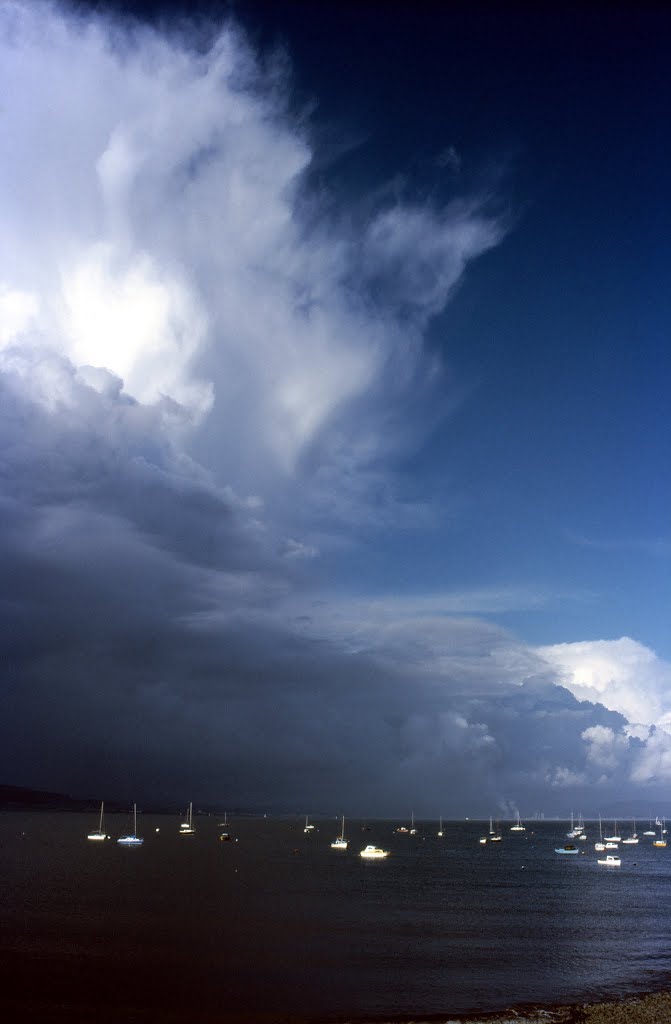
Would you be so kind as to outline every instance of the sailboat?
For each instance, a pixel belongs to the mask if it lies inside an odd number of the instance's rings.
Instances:
[[[143,838],[137,836],[137,810],[135,802],[133,808],[134,825],[132,834],[125,835],[118,838],[117,843],[128,846],[138,846],[143,844]]]
[[[219,838],[220,841],[225,842],[230,841],[230,835],[228,829],[227,812],[225,812],[224,817],[224,821],[221,823],[219,823],[219,827],[223,827],[224,831],[220,833]]]
[[[340,836],[335,839],[331,844],[331,848],[338,849],[347,849],[348,843],[344,836],[344,814],[342,818],[341,832]]]
[[[510,827],[510,831],[514,831],[521,832],[526,831],[526,827],[522,825],[520,815],[518,810],[516,813],[516,824]]]
[[[601,816],[599,813],[599,833],[600,837],[599,841],[595,843],[595,850],[599,852],[605,851],[606,847],[603,841],[602,830],[602,825]]]
[[[497,820],[497,825],[496,832],[492,835],[490,831],[489,842],[502,842],[502,837],[501,835],[499,822]],[[491,817],[490,819],[490,827],[491,825]]]
[[[196,833],[192,823],[192,802],[190,802],[187,814],[187,820],[181,824],[179,834],[182,835],[192,835]]]
[[[411,814],[411,827],[409,828],[406,826],[400,826],[396,828],[396,833],[412,834],[416,834],[416,831],[414,821],[414,810]]]
[[[614,830],[612,836],[606,836],[605,839],[606,844],[611,843],[617,844],[621,842],[621,837],[618,833],[617,825],[617,821],[614,821]]]
[[[100,813],[99,826],[97,830],[90,832],[87,836],[87,840],[98,841],[103,841],[110,838],[106,833],[103,826],[104,818],[104,802],[101,802]]]
[[[634,845],[639,843],[639,839],[636,830],[636,822],[633,818],[633,827],[630,836],[626,838],[622,841],[624,845]]]
[[[653,828],[652,819],[650,816],[649,823],[649,829],[643,832],[644,837],[645,836],[655,836],[655,832]]]
[[[310,833],[314,830],[315,826],[309,823],[309,817],[306,813],[305,820],[304,833]]]
[[[655,839],[652,844],[653,846],[658,847],[667,847],[667,842],[663,835],[663,826],[661,822],[657,819],[659,826],[660,830],[659,839]]]
[[[439,837],[443,837],[443,828],[442,815],[439,819],[439,829],[437,833],[438,838]]]

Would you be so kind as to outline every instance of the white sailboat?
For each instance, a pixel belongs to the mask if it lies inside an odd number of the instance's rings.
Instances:
[[[493,834],[490,833],[489,840],[491,842],[501,842],[502,839],[499,822],[497,820],[497,825],[495,833]],[[490,823],[491,825],[491,818]]]
[[[443,837],[443,828],[442,815],[439,819],[439,829],[437,833],[438,838],[439,837]]]
[[[106,833],[104,829],[104,802],[101,802],[99,824],[98,829],[90,832],[87,836],[87,839],[93,841],[103,841],[110,838]]]
[[[192,835],[196,833],[192,823],[192,802],[190,802],[185,821],[181,823],[179,833],[181,835]]]
[[[338,849],[347,849],[348,843],[344,836],[344,814],[342,817],[341,832],[340,836],[335,839],[331,844],[331,848]]]
[[[614,821],[614,830],[612,836],[606,836],[605,839],[606,844],[611,843],[617,844],[621,842],[621,837],[618,833],[617,825],[617,821]]]
[[[631,834],[627,838],[623,839],[623,845],[635,845],[639,843],[639,839],[636,830],[636,821],[637,820],[633,819],[633,825]]]
[[[305,820],[304,833],[308,834],[314,831],[315,826],[309,823],[309,817],[306,813]]]
[[[134,822],[133,833],[119,837],[117,841],[118,844],[129,846],[138,846],[143,844],[143,838],[137,836],[137,810],[135,802],[133,808],[133,814]]]
[[[599,852],[603,852],[606,848],[606,847],[603,841],[602,828],[602,822],[600,814],[599,816],[599,834],[600,836],[599,841],[595,843],[595,850]]]
[[[519,810],[516,813],[516,824],[510,827],[510,831],[522,832],[527,830],[523,825],[520,817]]]

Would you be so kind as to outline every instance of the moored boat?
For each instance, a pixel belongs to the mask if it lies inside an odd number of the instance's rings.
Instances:
[[[101,802],[99,824],[98,829],[87,834],[87,839],[93,841],[103,841],[111,838],[106,833],[104,829],[104,802]]]
[[[598,859],[597,862],[600,865],[611,867],[621,867],[621,858],[618,856],[608,854],[604,859]]]
[[[181,835],[194,835],[195,833],[192,822],[192,802],[190,802],[187,812],[186,821],[181,823],[179,833]]]
[[[137,808],[134,802],[133,809],[133,818],[134,824],[133,833],[122,836],[117,839],[117,843],[123,845],[131,847],[139,846],[143,844],[143,838],[137,836]]]
[[[367,859],[382,859],[388,857],[390,851],[387,851],[373,845],[367,845],[364,849],[360,851],[360,857]]]
[[[340,836],[335,839],[331,844],[331,848],[338,849],[347,849],[348,843],[344,836],[344,814],[342,817],[341,833]]]

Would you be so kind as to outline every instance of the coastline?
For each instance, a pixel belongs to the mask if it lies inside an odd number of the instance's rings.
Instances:
[[[671,991],[663,991],[642,996],[594,1004],[589,1004],[573,1009],[573,1015],[568,1018],[569,1024],[671,1024]]]
[[[405,1015],[393,1018],[385,1017],[357,1019],[351,1018],[334,1021],[323,1017],[309,1024],[671,1024],[671,989],[637,996],[631,996],[594,1003],[568,1004],[549,1006],[521,1006],[501,1011],[458,1014]]]

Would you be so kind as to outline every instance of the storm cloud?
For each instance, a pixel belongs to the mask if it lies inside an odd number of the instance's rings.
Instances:
[[[445,307],[472,261],[499,243],[505,230],[488,197],[468,196],[447,204],[370,203],[368,219],[356,221],[308,183],[315,152],[308,122],[292,113],[288,70],[255,54],[239,27],[229,22],[211,33],[150,29],[52,3],[0,5],[0,88],[3,98],[0,173],[0,588],[3,703],[0,770],[6,782],[134,798],[184,801],[192,796],[226,805],[386,813],[412,805],[418,814],[563,807],[563,790],[601,786],[606,801],[631,780],[657,785],[664,756],[660,736],[627,731],[629,707],[593,690],[577,692],[549,650],[532,651],[489,620],[488,613],[521,596],[438,594],[399,604],[335,595],[318,569],[323,547],[351,543],[360,524],[393,526],[405,513],[392,497],[381,511],[378,493],[393,479],[394,458],[421,439],[449,390],[446,368],[423,346],[427,326]]]

